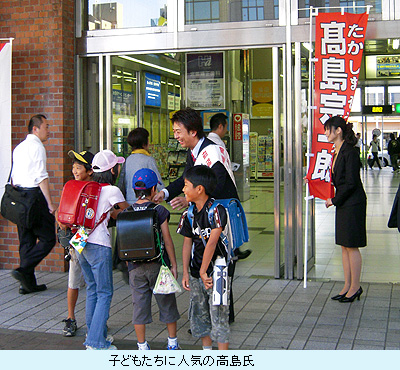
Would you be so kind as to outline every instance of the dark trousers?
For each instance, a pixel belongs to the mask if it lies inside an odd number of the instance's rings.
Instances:
[[[398,163],[397,165],[398,158],[398,154],[393,154],[391,155],[390,156],[391,163],[392,165],[393,171],[397,171],[398,169]]]
[[[36,223],[32,228],[25,228],[18,225],[18,231],[20,246],[19,245],[20,262],[20,266],[19,270],[25,274],[33,276],[35,267],[48,255],[56,243],[55,224],[55,218],[49,211],[46,199],[42,193],[39,191],[28,196],[35,196],[39,197],[39,204],[40,214]]]
[[[378,152],[372,152],[373,156],[372,163],[371,161],[370,168],[372,169],[374,165],[375,161],[380,169],[381,168],[380,161],[379,162]]]

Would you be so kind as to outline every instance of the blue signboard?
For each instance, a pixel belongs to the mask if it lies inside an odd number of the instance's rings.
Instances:
[[[145,105],[155,106],[156,107],[160,107],[161,105],[161,77],[162,76],[149,73],[145,73]]]

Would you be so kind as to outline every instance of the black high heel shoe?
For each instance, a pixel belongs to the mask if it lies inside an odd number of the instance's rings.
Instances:
[[[347,293],[346,291],[344,294],[339,294],[331,297],[332,300],[339,300],[345,297]]]
[[[350,297],[346,297],[346,296],[340,299],[339,298],[339,302],[344,303],[352,302],[357,298],[359,301],[360,299],[360,297],[363,292],[363,290],[361,286],[360,287],[356,293]]]

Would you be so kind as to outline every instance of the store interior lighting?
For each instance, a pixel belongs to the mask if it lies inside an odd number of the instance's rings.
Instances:
[[[118,56],[122,59],[128,60],[140,64],[163,71],[180,76],[180,72],[164,67],[148,62],[144,61],[128,56]]]

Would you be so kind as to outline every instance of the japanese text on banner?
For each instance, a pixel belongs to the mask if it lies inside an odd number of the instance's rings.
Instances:
[[[310,161],[310,165],[307,175],[309,182],[310,194],[321,199],[333,198],[333,188],[331,181],[332,144],[328,143],[324,131],[324,124],[328,118],[338,115],[347,120],[350,113],[357,84],[360,69],[366,29],[369,14],[335,13],[320,13],[316,18],[316,35],[315,56],[317,60],[315,64],[315,89],[314,104],[316,108],[314,112],[312,147],[312,155]]]

